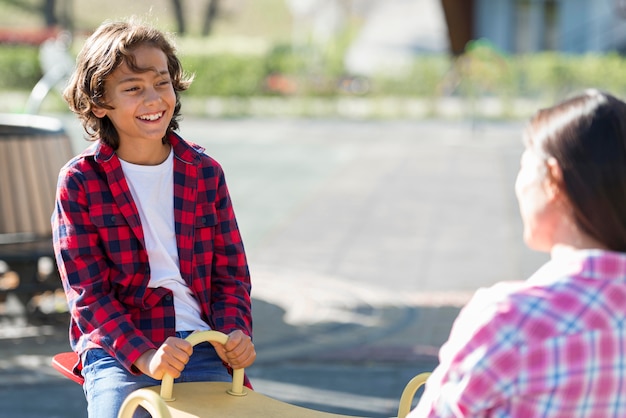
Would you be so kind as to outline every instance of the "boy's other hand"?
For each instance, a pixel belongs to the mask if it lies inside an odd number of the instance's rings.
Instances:
[[[175,337],[170,337],[156,350],[148,350],[139,357],[134,364],[141,372],[155,379],[161,380],[166,373],[174,378],[178,378],[188,361],[193,351],[192,345],[186,340]]]
[[[229,333],[227,342],[223,345],[216,342],[211,342],[220,358],[231,367],[234,369],[246,368],[253,364],[256,358],[256,352],[254,346],[250,337],[240,330],[236,330]]]

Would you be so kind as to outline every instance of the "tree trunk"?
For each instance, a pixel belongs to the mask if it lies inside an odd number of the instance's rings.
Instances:
[[[58,23],[55,12],[56,0],[44,0],[43,3],[43,8],[42,6],[46,27],[55,27]]]
[[[183,10],[182,0],[172,0],[172,2],[175,14],[178,30],[179,35],[185,35],[186,31],[185,19],[184,15]]]
[[[474,0],[440,0],[445,16],[450,44],[450,52],[457,56],[464,52],[466,44],[473,39],[474,35],[473,19],[474,7]]]
[[[209,0],[209,5],[208,3],[207,9],[204,20],[201,34],[204,36],[208,36],[211,32],[214,21],[218,15],[219,9],[219,0]]]

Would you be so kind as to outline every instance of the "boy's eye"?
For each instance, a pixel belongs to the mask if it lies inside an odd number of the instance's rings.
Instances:
[[[157,83],[159,84],[156,85],[161,86],[166,86],[172,83],[171,82],[168,78],[168,80],[163,80]]]
[[[139,90],[139,87],[135,86],[131,87],[130,87],[124,90],[126,92],[131,92]]]

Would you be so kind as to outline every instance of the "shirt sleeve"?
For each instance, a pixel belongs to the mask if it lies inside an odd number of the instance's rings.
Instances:
[[[223,172],[220,168],[216,201],[217,225],[214,242],[214,254],[211,289],[211,317],[212,327],[227,334],[238,329],[252,337],[251,290],[250,275],[241,235],[238,226]]]
[[[424,392],[417,407],[409,414],[409,418],[424,417],[480,417],[487,416],[489,411],[512,396],[515,389],[514,383],[519,372],[520,363],[516,337],[517,330],[504,303],[492,301],[489,291],[479,291],[476,295],[461,312],[454,324],[449,338],[440,351],[440,363],[428,380]]]
[[[71,316],[76,325],[71,331],[73,340],[78,340],[81,334],[116,358],[130,371],[136,373],[131,366],[141,354],[151,348],[157,348],[134,325],[128,312],[115,296],[110,278],[118,273],[108,260],[100,242],[101,238],[89,215],[85,175],[78,170],[66,169],[60,173],[57,191],[55,210],[52,215],[53,241],[57,263],[66,294]],[[82,352],[86,347],[78,347],[77,351]]]

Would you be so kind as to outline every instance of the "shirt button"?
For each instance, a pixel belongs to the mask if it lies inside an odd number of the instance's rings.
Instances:
[[[165,300],[167,301],[171,301],[172,299],[172,295],[169,295],[169,294],[165,296]]]
[[[201,220],[202,224],[206,224],[207,220],[206,217],[202,217]]]
[[[115,222],[116,220],[116,216],[112,215],[110,218],[111,223],[112,222]]]

